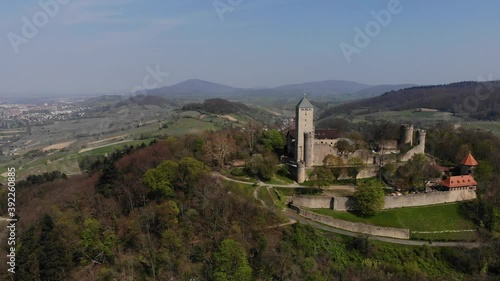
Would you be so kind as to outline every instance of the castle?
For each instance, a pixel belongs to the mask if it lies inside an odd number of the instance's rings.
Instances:
[[[291,160],[291,170],[295,175],[297,183],[302,183],[308,179],[308,171],[314,167],[323,165],[323,161],[327,155],[338,155],[339,151],[336,147],[336,143],[341,139],[352,143],[352,140],[341,138],[338,131],[331,129],[324,129],[316,130],[314,124],[314,107],[305,95],[296,106],[295,123],[295,129],[289,131],[287,135],[287,153]],[[385,154],[400,153],[399,147],[406,146],[410,149],[400,156],[399,160],[405,162],[412,158],[415,154],[424,153],[426,133],[425,130],[417,129],[415,130],[413,126],[405,124],[401,126],[401,135],[399,140],[384,140],[380,143],[381,151],[377,152],[365,149],[359,149],[347,155],[342,156],[346,158],[353,157],[358,157],[368,166],[374,166],[367,177],[372,176],[378,166],[381,162],[381,156]]]

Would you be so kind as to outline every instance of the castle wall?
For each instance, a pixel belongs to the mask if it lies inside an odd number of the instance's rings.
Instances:
[[[293,209],[297,211],[300,216],[331,226],[335,228],[341,229],[353,232],[360,233],[377,236],[381,236],[394,238],[401,239],[410,239],[410,229],[404,229],[378,226],[352,222],[336,219],[328,216],[317,214],[313,212],[306,210],[302,209],[296,206]]]
[[[406,207],[412,207],[448,203],[458,202],[472,200],[477,198],[476,192],[473,190],[456,190],[452,191],[436,192],[431,193],[396,196],[385,196],[385,202],[384,209],[388,209]],[[353,198],[349,197],[308,196],[296,196],[291,199],[294,205],[309,208],[331,208],[337,211],[342,211],[355,210],[355,202]]]
[[[330,154],[337,155],[337,149],[332,146],[328,144],[318,144],[316,143],[314,147],[314,164],[315,166],[319,166],[323,165],[323,161],[325,157],[326,156]]]
[[[377,176],[379,168],[377,167],[379,166],[371,166],[369,167],[363,168],[358,174],[356,178],[357,179],[359,179],[372,178]]]
[[[361,159],[365,164],[370,165],[374,164],[374,158],[373,160],[374,154],[374,153],[369,150],[365,149],[358,149],[348,156],[349,160],[351,158],[357,157]]]
[[[315,145],[319,145],[324,144],[329,145],[333,147],[336,145],[337,141],[337,139],[315,139],[314,142],[315,140]]]
[[[299,206],[307,208],[315,209],[328,208],[333,208],[333,198],[331,197],[319,196],[296,196],[298,197],[293,197],[292,200],[293,204]]]
[[[453,191],[437,192],[421,194],[413,194],[401,196],[387,196],[385,199],[385,205],[384,209],[407,207],[430,205],[464,201],[472,200],[477,198],[476,192],[473,190],[455,190]]]

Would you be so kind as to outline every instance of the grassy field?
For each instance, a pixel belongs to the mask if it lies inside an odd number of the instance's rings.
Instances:
[[[265,183],[270,184],[274,184],[283,185],[295,183],[290,179],[281,175],[277,174],[270,180],[265,182]]]
[[[183,135],[190,133],[198,133],[202,132],[206,130],[217,130],[217,129],[214,123],[202,121],[202,120],[191,118],[181,118],[171,125],[164,131],[167,133],[174,136]]]
[[[468,129],[475,129],[487,131],[490,131],[498,137],[500,137],[500,122],[479,121],[475,121],[477,122],[469,122],[461,123],[462,127]]]
[[[253,200],[257,202],[257,200],[253,197],[253,193],[255,189],[255,187],[251,185],[238,183],[229,181],[226,181],[225,184],[228,189],[232,192],[234,192],[242,196],[248,200]]]
[[[270,191],[265,187],[260,187],[260,188],[258,191],[258,198],[264,201],[267,206],[269,207],[274,206],[274,204],[272,196],[269,191],[273,192],[271,189]]]
[[[368,218],[361,217],[349,212],[340,212],[329,209],[314,209],[313,211],[317,213],[348,221],[359,222],[375,225],[400,228],[407,228],[412,231],[412,238],[416,239],[443,240],[472,240],[476,238],[476,233],[472,232],[422,233],[413,233],[415,231],[428,231],[432,232],[436,231],[459,230],[474,230],[476,228],[472,221],[467,220],[460,215],[459,210],[461,202],[460,203],[445,204],[430,206],[416,207],[384,210],[372,217]]]

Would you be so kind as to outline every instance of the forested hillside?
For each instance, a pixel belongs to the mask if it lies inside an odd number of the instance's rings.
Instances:
[[[185,110],[193,110],[206,112],[216,114],[229,114],[243,112],[248,112],[250,109],[244,104],[236,102],[232,102],[224,99],[217,98],[213,99],[208,99],[201,103],[192,103],[184,105],[182,109]]]
[[[284,221],[281,211],[266,208],[253,198],[250,187],[222,181],[210,171],[220,168],[233,159],[244,158],[256,152],[271,159],[276,148],[271,134],[260,131],[226,130],[163,140],[142,148],[128,148],[93,163],[88,174],[64,179],[60,177],[43,177],[23,185],[17,192],[19,246],[16,259],[18,263],[14,280],[274,280],[493,280],[500,274],[499,244],[472,249],[401,246],[372,241],[365,238],[349,238],[326,233],[300,224],[281,227],[275,227]],[[6,269],[6,253],[2,253],[1,280],[12,280]]]
[[[322,119],[338,113],[347,114],[360,114],[372,112],[392,110],[404,110],[420,108],[430,108],[448,112],[456,113],[464,117],[469,117],[482,120],[498,120],[500,117],[500,81],[495,81],[491,82],[462,82],[445,85],[429,86],[421,86],[388,92],[380,96],[357,101],[330,108],[324,111],[321,115]]]

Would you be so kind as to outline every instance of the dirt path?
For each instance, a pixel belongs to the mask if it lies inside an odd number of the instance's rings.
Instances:
[[[116,139],[121,138],[129,137],[128,136],[128,134],[123,134],[125,135],[122,135],[111,137],[104,139],[100,140],[87,143],[87,145],[91,145],[96,144],[107,141]]]
[[[129,142],[132,140],[125,140],[117,142],[116,142],[104,145],[88,148],[82,149],[77,153],[81,153],[89,151],[100,148],[114,145],[127,142]]]
[[[47,151],[55,149],[56,150],[62,149],[67,147],[76,142],[76,140],[71,140],[73,141],[70,141],[54,144],[46,147],[41,150],[46,151]]]

